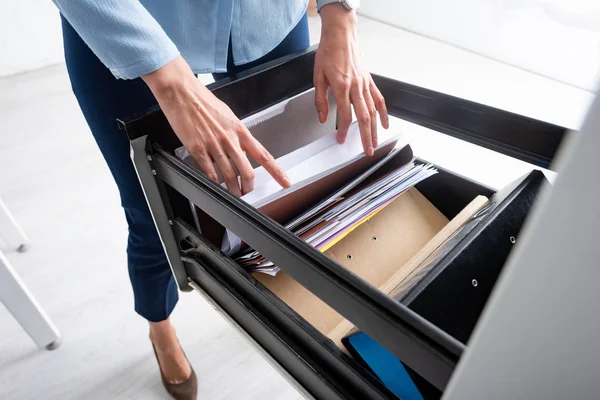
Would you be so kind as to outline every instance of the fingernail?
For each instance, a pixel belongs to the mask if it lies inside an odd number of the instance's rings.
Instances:
[[[378,147],[378,139],[374,138],[376,139],[373,139],[373,147],[376,148]]]
[[[284,183],[286,187],[287,187],[291,186],[291,182],[289,178],[290,177],[284,176]]]
[[[367,154],[368,156],[372,156],[374,154],[373,147],[368,147],[367,150]]]
[[[325,121],[325,116],[323,112],[319,112],[318,114],[319,120],[322,123],[326,122]]]

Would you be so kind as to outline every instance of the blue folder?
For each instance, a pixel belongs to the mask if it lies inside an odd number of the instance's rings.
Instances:
[[[404,366],[397,358],[363,332],[359,332],[344,339],[345,346],[350,348],[350,350],[360,357],[386,386],[391,391],[402,400],[423,400],[423,398]]]

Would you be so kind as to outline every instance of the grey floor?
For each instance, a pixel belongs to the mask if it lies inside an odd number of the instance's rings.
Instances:
[[[39,351],[5,309],[0,306],[0,399],[151,399],[168,398],[160,383],[159,373],[147,336],[147,324],[133,312],[133,301],[126,266],[125,248],[127,230],[117,190],[71,93],[64,65],[58,65],[38,71],[0,80],[0,194],[30,238],[31,249],[23,255],[7,249],[6,254],[63,335],[63,345],[54,352]],[[265,361],[197,294],[184,294],[172,317],[181,342],[199,377],[202,399],[298,399],[298,393]]]
[[[0,136],[0,193],[28,235],[31,243],[31,250],[24,254],[8,252],[8,257],[63,334],[63,345],[54,352],[38,351],[4,308],[0,307],[0,399],[167,398],[161,387],[158,372],[148,339],[146,323],[133,312],[125,258],[126,227],[116,188],[70,92],[64,67],[60,65],[0,82],[1,131]],[[267,398],[298,399],[294,390],[257,354],[196,294],[183,295],[173,317],[182,343],[199,376],[203,397],[209,399]]]
[[[116,188],[71,94],[64,66],[57,66],[0,80],[0,194],[29,236],[32,248],[25,255],[7,250],[7,256],[63,334],[63,344],[57,351],[49,352],[37,349],[4,308],[0,307],[0,399],[152,399],[167,398],[160,384],[159,374],[147,336],[147,324],[133,312],[125,258],[126,228]],[[365,55],[372,69],[404,80],[567,126],[577,127],[593,94],[535,76],[363,18],[359,32]],[[211,307],[195,294],[184,294],[173,316],[182,343],[199,376],[202,399],[298,399],[299,394],[233,330]],[[505,184],[531,167],[488,153],[479,153],[477,164],[467,162],[468,149],[421,129],[415,148],[420,150],[419,154],[471,177],[497,187]],[[445,62],[444,68],[433,69],[432,65],[442,56]],[[312,20],[313,41],[318,37],[318,21]],[[442,145],[426,146],[432,139],[444,141]]]

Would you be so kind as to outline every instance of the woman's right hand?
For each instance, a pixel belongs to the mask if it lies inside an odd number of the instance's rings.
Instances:
[[[142,77],[153,93],[177,136],[208,178],[219,183],[219,178],[214,165],[216,164],[229,191],[237,197],[254,190],[254,171],[247,157],[246,153],[265,168],[282,187],[289,187],[291,182],[272,156],[252,135],[226,104],[218,99],[198,80],[182,57],[178,57],[160,69]],[[238,171],[240,176],[241,186],[238,180]]]

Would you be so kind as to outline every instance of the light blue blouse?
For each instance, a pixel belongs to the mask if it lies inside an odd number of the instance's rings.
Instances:
[[[298,23],[306,11],[308,0],[53,0],[63,15],[102,62],[119,78],[132,79],[156,70],[181,54],[195,73],[226,72],[229,40],[231,36],[234,63],[238,65],[253,61],[263,56],[276,47]]]

